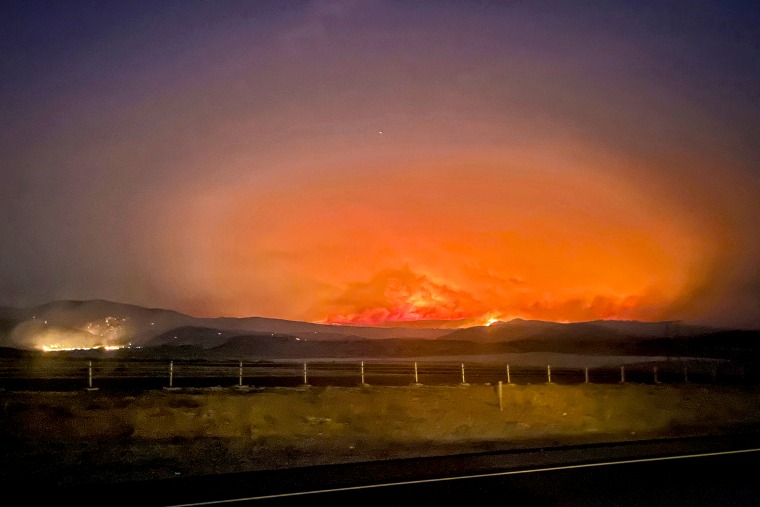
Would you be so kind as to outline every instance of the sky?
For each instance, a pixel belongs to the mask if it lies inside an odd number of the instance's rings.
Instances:
[[[23,307],[61,299],[101,299],[176,310],[196,316],[257,316],[342,324],[456,326],[519,318],[569,322],[602,319],[678,320],[724,326],[760,328],[760,8],[752,2],[700,1],[585,2],[321,1],[9,1],[0,10],[0,305]]]

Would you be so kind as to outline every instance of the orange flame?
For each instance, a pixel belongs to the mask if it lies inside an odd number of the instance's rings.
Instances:
[[[337,324],[374,325],[424,321],[464,321],[479,317],[483,312],[480,303],[467,292],[450,287],[449,284],[433,281],[430,277],[412,272],[409,267],[398,270],[390,270],[379,273],[367,283],[353,283],[336,303],[337,309],[323,320],[324,323]],[[370,300],[374,304],[355,308],[356,302]]]

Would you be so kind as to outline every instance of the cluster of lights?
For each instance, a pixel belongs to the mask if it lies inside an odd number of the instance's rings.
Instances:
[[[90,322],[84,327],[74,330],[66,328],[61,331],[55,327],[46,327],[44,332],[40,333],[36,338],[37,344],[35,348],[44,352],[94,351],[98,350],[105,351],[113,351],[126,348],[133,348],[131,343],[123,344],[124,324],[128,319],[109,316],[101,321]],[[94,345],[79,345],[83,343],[101,342]],[[46,319],[43,324],[49,324]],[[31,318],[36,319],[36,314]],[[62,332],[56,334],[56,330]]]
[[[130,346],[120,345],[98,345],[90,347],[71,347],[59,344],[52,344],[48,345],[42,345],[37,348],[45,352],[77,351],[101,350],[108,351],[113,351],[125,348],[131,348]]]

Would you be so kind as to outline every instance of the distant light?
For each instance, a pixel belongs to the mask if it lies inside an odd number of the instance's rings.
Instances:
[[[43,345],[36,347],[44,352],[53,352],[76,351],[102,350],[107,351],[113,351],[125,348],[131,348],[130,346],[118,345],[98,345],[91,347],[71,347],[60,344],[51,344],[49,345]]]

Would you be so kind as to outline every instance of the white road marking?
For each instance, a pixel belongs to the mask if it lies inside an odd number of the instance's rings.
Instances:
[[[467,479],[472,479],[524,474],[553,471],[577,469],[626,464],[641,463],[672,460],[747,453],[760,452],[760,448],[745,449],[696,454],[633,459],[628,460],[550,467],[469,475],[388,483],[297,492],[268,495],[185,504],[177,504],[169,507],[188,507],[224,504],[237,502],[281,498],[326,493],[361,490],[366,489],[410,485],[431,483]]]

